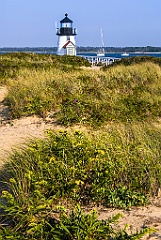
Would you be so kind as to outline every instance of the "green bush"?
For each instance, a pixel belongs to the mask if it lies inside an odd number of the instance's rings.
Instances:
[[[16,240],[18,239],[27,240],[36,239],[34,240],[41,239],[46,240],[50,239],[59,240],[72,240],[89,239],[102,240],[111,239],[115,240],[122,239],[122,240],[129,239],[141,239],[145,234],[152,233],[155,231],[154,229],[146,228],[140,231],[129,235],[126,231],[126,225],[123,230],[116,228],[118,220],[121,215],[119,214],[107,220],[98,220],[98,218],[96,210],[91,211],[91,213],[84,213],[78,204],[71,212],[72,213],[67,213],[66,209],[62,206],[57,206],[56,210],[50,208],[50,212],[47,210],[40,214],[37,210],[37,215],[31,217],[30,222],[24,221],[27,219],[22,219],[24,220],[23,224],[21,221],[21,226],[16,226],[13,228],[0,226],[0,239],[12,239]],[[53,213],[56,212],[56,214]]]
[[[98,221],[95,214],[91,215],[85,214],[78,208],[71,214],[62,214],[63,205],[73,206],[77,203],[84,205],[92,203],[104,205],[110,207],[128,208],[135,205],[145,205],[148,201],[148,196],[155,195],[161,184],[160,160],[161,148],[161,132],[154,127],[146,125],[136,125],[132,127],[128,124],[122,125],[111,126],[108,131],[86,136],[80,132],[76,131],[72,135],[65,131],[58,133],[48,131],[46,140],[37,140],[30,143],[25,150],[17,151],[11,156],[9,163],[8,161],[1,171],[1,180],[5,183],[3,189],[1,199],[1,207],[3,211],[0,218],[3,223],[10,223],[7,228],[2,226],[0,231],[2,236],[13,236],[18,239],[48,239],[53,236],[57,239],[78,239],[83,238],[92,239],[107,239],[107,236],[118,236],[109,225],[109,222]],[[119,239],[129,239],[126,234],[122,232],[123,237]],[[60,211],[56,208],[61,205]]]
[[[113,128],[109,129],[106,133],[102,134],[102,131],[94,137],[87,137],[79,132],[75,132],[74,135],[69,135],[67,131],[59,134],[48,132],[48,137],[47,141],[38,140],[30,145],[27,149],[21,152],[17,152],[13,155],[11,160],[6,168],[10,178],[9,182],[14,188],[14,192],[21,190],[24,196],[27,195],[29,199],[37,202],[35,195],[39,193],[44,200],[54,196],[54,198],[69,198],[73,201],[78,201],[85,204],[92,201],[104,204],[107,206],[126,207],[133,205],[141,205],[146,203],[148,194],[155,194],[161,183],[160,163],[159,159],[161,138],[160,131],[146,125],[132,127],[127,124],[121,134],[119,129]],[[16,194],[21,198],[21,194]]]

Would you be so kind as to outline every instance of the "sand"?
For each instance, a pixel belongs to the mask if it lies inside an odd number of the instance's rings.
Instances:
[[[53,129],[55,130],[62,129],[62,127],[57,125],[49,119],[43,119],[36,116],[21,118],[22,119],[10,120],[9,117],[9,108],[4,105],[3,100],[7,93],[7,89],[0,85],[0,159],[1,165],[13,149],[21,147],[28,139],[37,137],[40,138],[46,137],[44,131],[47,129]],[[124,217],[120,218],[118,227],[124,228],[125,224],[129,224],[128,231],[134,231],[142,229],[146,227],[151,227],[157,230],[157,232],[151,235],[147,235],[142,239],[148,239],[152,240],[157,239],[161,239],[161,197],[159,193],[157,198],[151,200],[151,205],[144,207],[134,207],[129,210],[110,209],[100,208],[98,210],[100,220],[101,219],[106,219],[118,213],[122,213]]]

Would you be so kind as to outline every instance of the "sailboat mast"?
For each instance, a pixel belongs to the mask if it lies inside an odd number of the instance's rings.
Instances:
[[[101,56],[99,57],[103,56],[101,57],[105,56],[104,42],[103,39],[103,31],[101,28],[101,47],[98,51],[97,56]]]
[[[103,32],[102,28],[101,30],[101,44],[103,48],[104,46],[103,33]]]

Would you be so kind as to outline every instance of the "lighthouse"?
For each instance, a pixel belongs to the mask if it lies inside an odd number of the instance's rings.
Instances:
[[[73,28],[73,21],[68,18],[68,14],[66,12],[64,19],[60,21],[60,28],[57,28],[56,30],[56,34],[58,37],[57,50],[57,54],[60,55],[76,55],[76,44],[75,37],[77,34],[76,28]]]

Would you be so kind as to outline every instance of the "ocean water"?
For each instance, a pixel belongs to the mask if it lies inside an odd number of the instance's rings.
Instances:
[[[161,57],[161,52],[157,53],[147,52],[149,53],[129,53],[129,56],[124,56],[120,55],[123,53],[105,53],[105,57],[118,58],[125,58],[137,56],[150,56],[157,57]],[[97,54],[95,53],[81,53],[77,54],[77,56],[81,55],[80,56],[86,55],[84,56],[97,56]]]
[[[121,56],[122,53],[105,53],[105,57],[118,58],[124,58],[138,56],[148,56],[159,57],[160,59],[161,55],[161,52],[158,53],[154,52],[155,53],[151,52],[144,53],[142,52],[137,52],[139,53],[135,52],[137,53],[129,53],[129,56]],[[97,54],[96,53],[86,52],[84,53],[77,53],[77,56],[84,56],[82,55],[89,56],[97,56]],[[44,51],[31,51],[33,52],[41,54],[46,54],[46,52]],[[15,51],[1,51],[0,50],[0,54],[2,54],[12,52],[13,52]],[[55,56],[56,52],[50,52],[48,53],[53,54],[54,54]],[[16,51],[14,52],[17,52],[18,52],[18,50]],[[28,52],[26,51],[24,50],[24,52]],[[22,49],[21,52],[23,52]]]

